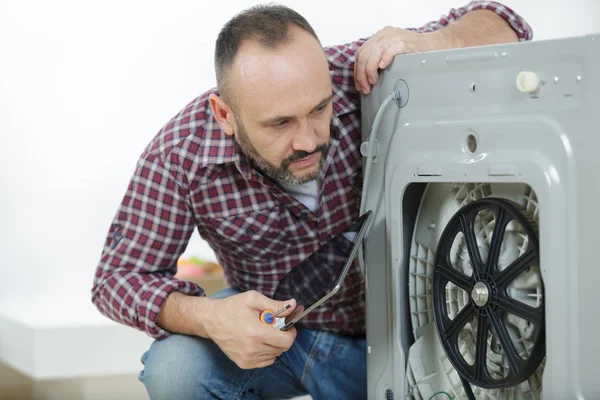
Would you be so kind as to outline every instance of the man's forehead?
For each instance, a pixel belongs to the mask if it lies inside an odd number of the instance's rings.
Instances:
[[[256,114],[267,114],[272,115],[275,110],[285,112],[286,108],[293,107],[303,104],[315,106],[325,97],[331,94],[331,85],[328,65],[325,55],[320,46],[316,48],[305,42],[293,47],[290,43],[275,50],[266,48],[256,44],[242,48],[231,71],[230,79],[232,91],[238,104],[250,109]],[[265,115],[253,115],[252,117],[265,117]]]

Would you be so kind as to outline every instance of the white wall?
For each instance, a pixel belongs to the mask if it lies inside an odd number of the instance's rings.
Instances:
[[[215,83],[212,67],[214,41],[221,25],[237,11],[251,5],[255,1],[125,0],[84,1],[66,0],[24,2],[3,0],[0,5],[0,298],[19,292],[34,293],[51,290],[77,295],[77,301],[87,301],[94,271],[107,230],[140,152],[162,125],[191,99]],[[451,8],[465,4],[468,0],[371,0],[364,2],[309,0],[282,1],[295,8],[311,22],[325,45],[350,41],[371,34],[385,25],[416,26],[437,18]],[[506,2],[530,22],[538,40],[600,31],[600,6],[597,0],[511,0]],[[212,254],[196,236],[188,250],[193,253]]]

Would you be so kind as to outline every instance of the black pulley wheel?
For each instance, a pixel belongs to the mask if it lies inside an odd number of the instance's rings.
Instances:
[[[435,258],[432,281],[432,294],[434,318],[438,335],[449,360],[462,379],[476,386],[487,389],[512,387],[529,378],[537,369],[545,357],[544,308],[543,283],[540,307],[535,307],[510,297],[508,290],[509,285],[530,267],[539,265],[539,243],[537,233],[530,222],[511,201],[488,197],[471,203],[461,208],[451,219],[440,237]],[[525,251],[501,271],[498,265],[507,225],[514,220],[522,227],[529,240]],[[507,328],[506,323],[509,313],[533,325],[535,334],[531,339],[534,344],[525,358]],[[481,256],[476,236],[475,224],[477,216],[480,211],[493,211],[495,222],[486,261]],[[508,361],[508,369],[501,378],[490,373],[487,362],[488,339],[490,332],[495,333],[496,340]],[[447,308],[446,287],[450,282],[469,294],[467,303],[452,319],[449,315]],[[452,261],[452,248],[457,235],[462,232],[471,267],[471,276],[454,267]],[[459,335],[467,323],[476,322],[477,331],[474,337],[474,359],[469,364],[459,349]],[[465,387],[466,392],[471,392],[470,388]]]

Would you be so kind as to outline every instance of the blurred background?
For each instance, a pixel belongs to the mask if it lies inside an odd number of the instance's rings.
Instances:
[[[152,341],[145,334],[109,321],[92,306],[90,293],[93,277],[107,231],[141,151],[161,127],[193,98],[216,84],[213,69],[214,42],[221,26],[237,12],[258,2],[241,0],[221,2],[181,0],[28,1],[23,2],[0,0],[0,399],[145,399],[145,389],[136,379],[141,367],[139,359]],[[325,46],[349,42],[372,34],[384,26],[417,27],[469,2],[456,0],[371,0],[367,2],[292,0],[278,2],[293,7],[310,21]],[[503,2],[525,18],[533,28],[535,41],[600,32],[600,3],[596,0],[508,0]],[[196,233],[181,261],[181,265],[197,265],[215,260],[213,252]],[[222,286],[218,268],[211,273],[194,275],[212,291]]]

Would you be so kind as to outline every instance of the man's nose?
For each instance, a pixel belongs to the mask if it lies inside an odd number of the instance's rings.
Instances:
[[[308,121],[303,121],[299,126],[299,128],[293,141],[292,142],[292,147],[294,151],[304,151],[308,153],[312,153],[317,148],[318,142],[316,131]]]

